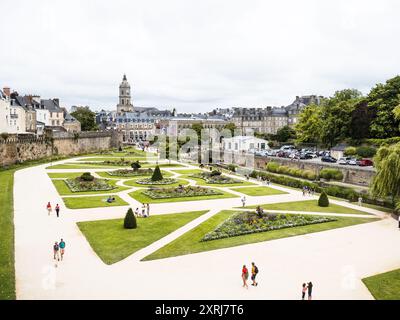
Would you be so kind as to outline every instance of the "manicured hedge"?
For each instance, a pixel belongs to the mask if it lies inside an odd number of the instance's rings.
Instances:
[[[266,166],[266,170],[270,172],[283,174],[291,176],[296,177],[302,178],[310,180],[314,180],[318,177],[317,176],[313,171],[307,170],[303,170],[296,168],[280,165],[278,163],[271,161],[272,162],[268,162]]]
[[[329,168],[325,168],[320,171],[319,176],[327,180],[336,180],[341,181],[343,178],[343,174],[340,170],[336,169]]]

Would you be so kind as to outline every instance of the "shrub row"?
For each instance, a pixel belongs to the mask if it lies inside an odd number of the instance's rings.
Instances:
[[[325,168],[321,170],[319,174],[320,178],[323,178],[327,180],[337,180],[339,181],[343,179],[343,174],[340,170],[331,168]]]
[[[296,177],[303,178],[309,180],[314,180],[318,177],[317,176],[313,171],[307,170],[303,170],[286,166],[280,165],[278,163],[271,161],[266,166],[266,170],[270,172],[284,174]]]
[[[357,156],[360,158],[371,158],[375,155],[377,150],[375,147],[367,146],[362,146],[358,147],[349,147],[344,150],[344,155],[347,156]]]
[[[367,194],[358,192],[351,188],[342,186],[335,186],[329,185],[322,183],[316,183],[283,176],[278,176],[267,172],[259,171],[254,170],[250,175],[250,177],[255,178],[259,176],[265,179],[269,179],[273,183],[279,184],[290,187],[302,189],[305,186],[315,190],[316,192],[320,193],[324,190],[328,196],[341,198],[349,200],[351,202],[356,202],[360,196],[363,198],[363,202],[366,203],[375,205],[382,206],[392,209],[393,207],[391,201],[387,200],[378,199],[374,198]]]

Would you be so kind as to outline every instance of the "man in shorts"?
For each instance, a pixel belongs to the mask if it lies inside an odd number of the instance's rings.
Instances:
[[[62,238],[59,244],[60,252],[61,256],[61,260],[63,260],[63,256],[65,252],[65,245],[66,245],[63,239]]]
[[[252,262],[251,279],[253,283],[250,285],[255,286],[259,285],[258,284],[256,281],[256,277],[258,273],[258,267],[254,264],[256,263]]]
[[[53,245],[54,260],[58,259],[56,260],[60,261],[59,249],[60,249],[58,242],[55,242],[54,247]]]

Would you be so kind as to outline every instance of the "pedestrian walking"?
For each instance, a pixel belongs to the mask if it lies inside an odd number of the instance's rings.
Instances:
[[[251,273],[252,273],[251,277],[252,283],[251,285],[253,286],[257,286],[259,284],[256,281],[256,277],[259,271],[257,266],[256,266],[254,262],[252,262],[252,269]]]
[[[52,207],[50,202],[49,201],[46,207],[47,211],[48,211],[48,215],[50,215],[52,211]]]
[[[248,289],[247,281],[248,279],[249,273],[247,268],[246,265],[243,265],[242,272],[243,287],[247,287],[245,288]]]
[[[147,217],[151,216],[150,215],[150,206],[148,202],[147,204]]]
[[[313,285],[311,281],[310,281],[307,286],[308,292],[308,300],[312,300],[312,295]]]
[[[62,238],[59,244],[61,259],[62,262],[65,251],[65,247],[66,245],[64,240]]]
[[[306,283],[303,283],[302,288],[302,300],[305,300],[305,296],[307,291],[307,287]]]
[[[56,204],[55,210],[56,212],[57,217],[59,217],[60,208],[59,204]]]
[[[242,202],[242,206],[245,207],[246,202],[246,198],[244,195],[241,200]]]
[[[138,217],[139,217],[139,208],[137,207],[135,211],[135,216]]]
[[[58,242],[55,242],[54,247],[53,245],[54,260],[60,261],[59,248],[60,250]]]
[[[362,202],[363,200],[361,196],[358,198],[358,205],[361,206],[362,206]]]
[[[145,217],[146,207],[144,203],[142,205],[142,217]]]

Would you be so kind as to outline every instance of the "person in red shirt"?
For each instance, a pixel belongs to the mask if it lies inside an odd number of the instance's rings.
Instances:
[[[247,268],[246,265],[243,265],[242,272],[243,287],[247,287],[245,288],[248,289],[247,281],[249,276],[249,273]]]
[[[48,212],[48,215],[50,215],[52,211],[52,207],[49,201],[46,207]]]

